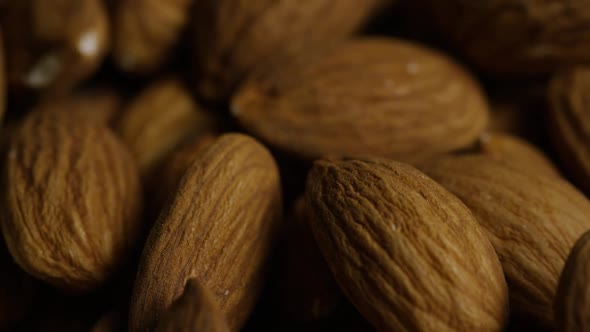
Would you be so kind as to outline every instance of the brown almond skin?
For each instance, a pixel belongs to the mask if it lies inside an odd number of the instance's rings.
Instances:
[[[82,293],[90,291],[101,285],[112,276],[134,248],[141,229],[140,217],[142,202],[142,195],[137,168],[132,157],[123,145],[107,127],[93,122],[66,116],[62,113],[31,112],[10,142],[4,177],[2,230],[8,248],[17,263],[28,273],[54,286],[67,291]]]
[[[311,227],[320,248],[341,288],[363,316],[379,331],[501,331],[506,319],[508,294],[500,263],[490,243],[470,211],[455,197],[421,172],[406,164],[387,160],[371,159],[323,159],[316,161],[308,177],[306,191],[306,203],[309,209]]]
[[[301,58],[275,70],[256,74],[242,86],[232,100],[232,113],[246,129],[263,140],[286,151],[311,160],[329,154],[349,156],[366,155],[391,158],[410,163],[415,163],[473,144],[486,125],[488,116],[488,105],[479,87],[469,74],[445,56],[427,48],[400,39],[370,38],[359,38],[347,42],[311,60]]]
[[[115,130],[129,147],[138,161],[142,176],[145,180],[151,176],[153,171],[164,161],[174,149],[191,138],[210,128],[211,120],[207,113],[198,106],[192,98],[189,91],[178,81],[174,79],[166,79],[153,84],[140,93],[126,108],[115,126]]]
[[[152,230],[145,246],[135,282],[131,304],[129,325],[130,331],[144,331],[153,329],[163,313],[172,302],[180,296],[188,279],[196,278],[212,292],[232,331],[239,330],[252,309],[263,283],[266,262],[273,242],[282,207],[279,174],[274,160],[266,148],[250,137],[239,134],[227,134],[222,136],[194,161],[186,172],[170,205],[164,209]]]
[[[590,40],[590,8],[585,0],[564,0],[556,1],[534,0],[452,0],[448,1],[428,0],[415,1],[422,5],[420,13],[424,19],[433,21],[438,32],[448,39],[466,58],[488,74],[499,76],[527,76],[551,73],[561,68],[590,61],[590,48],[587,44]]]
[[[554,176],[547,176],[484,156],[450,156],[433,162],[424,169],[426,173],[457,196],[469,207],[485,230],[495,248],[502,264],[510,292],[511,308],[517,313],[532,318],[548,327],[553,326],[553,316],[552,305],[557,287],[559,276],[569,252],[574,243],[586,230],[590,229],[590,202],[578,191],[566,181]]]
[[[277,1],[273,0],[252,0],[245,2],[241,0],[200,0],[196,2],[194,32],[197,51],[195,57],[196,65],[197,89],[201,96],[208,99],[221,99],[229,97],[236,85],[257,67],[263,67],[278,59],[320,48],[343,39],[359,29],[377,9],[384,5],[383,0],[316,0],[303,3],[296,0]]]
[[[190,279],[188,282],[183,294],[175,301],[162,317],[156,329],[157,332],[191,331],[198,332],[229,332],[230,330],[211,293],[196,279]]]
[[[560,173],[550,159],[541,151],[531,144],[524,140],[508,134],[490,133],[486,133],[481,135],[478,145],[477,150],[483,154],[504,162],[512,164],[516,166],[521,166],[524,171],[534,171],[541,175],[561,177]]]
[[[559,331],[569,332],[586,331],[590,330],[590,256],[590,230],[581,236],[572,249],[569,255],[564,268],[561,274],[554,304],[555,317],[556,325]]]
[[[7,1],[4,9],[0,16],[0,23],[4,30],[8,83],[11,87],[38,90],[46,90],[51,94],[62,94],[69,91],[96,71],[110,48],[110,27],[105,7],[101,0],[62,0],[56,1],[34,0],[19,0],[17,1]]]
[[[550,85],[549,92],[550,107],[548,121],[553,143],[558,156],[568,172],[568,176],[572,177],[578,187],[588,194],[590,190],[590,158],[589,154],[590,148],[590,108],[587,100],[590,93],[590,67],[579,67],[563,72],[555,76]]]
[[[219,135],[212,132],[208,132],[187,142],[175,150],[166,161],[162,164],[153,180],[150,184],[150,190],[152,206],[149,208],[156,212],[156,218],[169,199],[173,198],[176,191],[183,176],[192,163],[213,143],[215,142]]]
[[[183,29],[187,26],[194,0],[124,0],[116,2],[114,17],[114,44],[113,48],[114,58],[119,67],[127,71],[137,73],[147,73],[158,69],[165,61],[174,47],[180,39]]]

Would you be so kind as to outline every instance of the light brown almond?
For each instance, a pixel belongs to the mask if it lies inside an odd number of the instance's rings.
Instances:
[[[200,0],[196,2],[194,35],[196,42],[197,53],[195,57],[199,81],[197,89],[202,96],[211,99],[221,99],[230,95],[237,84],[249,74],[252,70],[293,54],[303,53],[320,48],[343,39],[359,29],[375,10],[385,3],[381,0],[318,0],[303,2],[295,0],[278,1],[270,0]]]
[[[130,154],[110,130],[102,124],[66,116],[62,113],[31,112],[11,140],[4,175],[2,231],[8,248],[17,263],[30,274],[54,286],[73,292],[85,292],[93,290],[107,281],[126,260],[135,246],[141,230],[140,216],[142,196],[136,164]]]
[[[358,310],[378,331],[501,331],[506,319],[508,294],[500,263],[492,246],[470,211],[457,198],[419,171],[408,165],[388,160],[368,159],[323,159],[316,162],[308,177],[306,192],[306,204],[309,208],[310,225],[319,246],[341,288]]]
[[[425,172],[457,196],[469,207],[485,230],[499,256],[508,283],[512,309],[517,313],[531,317],[547,326],[551,326],[553,322],[552,305],[556,290],[559,276],[569,252],[574,243],[586,230],[590,229],[590,202],[578,191],[566,181],[554,176],[548,176],[485,156],[457,156],[443,158],[424,168]]]
[[[263,71],[251,77],[239,90],[232,100],[232,113],[246,129],[263,140],[286,151],[312,160],[327,154],[351,156],[366,155],[385,157],[412,163],[416,163],[453,150],[466,147],[473,143],[486,126],[488,115],[488,105],[479,86],[465,70],[440,53],[416,44],[398,39],[364,38],[349,41],[317,57],[298,59],[273,71]]]
[[[279,174],[275,162],[267,149],[250,137],[239,134],[227,134],[222,136],[197,158],[187,170],[169,207],[164,209],[152,230],[145,246],[135,282],[131,304],[129,325],[130,331],[144,331],[153,329],[167,307],[181,295],[188,279],[196,278],[213,293],[216,302],[226,317],[232,331],[239,330],[251,311],[263,284],[267,260],[275,235],[282,208]]]
[[[165,313],[160,321],[156,330],[158,332],[172,332],[176,331],[197,332],[229,332],[230,330],[211,293],[196,279],[190,279],[187,284],[183,294],[177,299]]]
[[[581,236],[572,249],[569,255],[561,275],[554,304],[555,317],[556,325],[559,331],[569,332],[586,331],[590,330],[590,268],[590,230]]]

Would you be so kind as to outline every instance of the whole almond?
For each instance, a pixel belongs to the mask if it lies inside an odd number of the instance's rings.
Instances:
[[[568,171],[568,175],[574,179],[576,185],[587,193],[590,193],[590,105],[588,101],[590,94],[590,67],[580,67],[558,74],[551,82],[549,92],[550,107],[548,124],[551,130],[551,137],[558,155]]]
[[[232,100],[232,113],[245,128],[265,141],[284,150],[312,160],[327,154],[346,155],[368,155],[391,158],[412,163],[419,162],[449,151],[465,147],[474,142],[487,123],[488,106],[479,87],[469,74],[442,54],[404,40],[364,38],[349,41],[312,60],[302,58],[272,71],[264,71],[254,76],[242,86]]]
[[[141,210],[141,191],[136,164],[127,150],[105,126],[94,122],[66,116],[62,113],[33,112],[29,114],[11,140],[4,175],[3,206],[4,216],[1,220],[2,231],[8,248],[15,260],[26,272],[55,286],[72,292],[83,292],[90,291],[101,285],[113,275],[134,248],[141,229],[139,217]]]
[[[566,181],[555,176],[548,176],[485,156],[459,156],[442,158],[424,168],[426,173],[457,196],[469,207],[485,230],[495,248],[502,264],[509,288],[512,309],[548,326],[552,325],[553,318],[552,305],[556,290],[559,276],[571,247],[581,234],[590,228],[590,203],[585,197]]]
[[[104,5],[102,0],[64,0],[56,1],[34,0],[20,0],[18,1],[7,1],[5,7],[0,15],[0,24],[3,28],[5,41],[8,83],[13,86],[34,89],[47,89],[54,93],[62,93],[71,89],[92,74],[100,65],[109,48],[109,23]]]
[[[306,192],[306,203],[309,208],[310,222],[317,243],[342,289],[359,311],[378,331],[501,331],[506,319],[508,294],[500,263],[490,243],[470,211],[455,197],[432,180],[411,166],[393,161],[373,159],[323,159],[316,162],[308,177]]]
[[[121,117],[115,125],[116,131],[128,146],[138,161],[139,166],[142,177],[146,180],[174,149],[191,138],[197,136],[204,131],[211,128],[211,119],[206,112],[199,107],[192,98],[189,92],[180,82],[174,79],[166,79],[154,83],[143,91],[124,109]]]
[[[534,171],[542,175],[561,177],[560,173],[550,159],[541,151],[534,146],[515,136],[504,134],[485,133],[481,135],[478,145],[478,151],[481,153],[501,161],[512,164],[516,166],[521,166],[524,171]]]
[[[190,279],[187,284],[183,294],[174,302],[161,319],[156,330],[158,332],[189,331],[202,332],[229,332],[230,330],[212,295],[197,279]]]
[[[114,50],[114,59],[122,69],[132,72],[144,73],[156,70],[166,61],[167,57],[179,40],[182,32],[188,22],[194,0],[123,0],[116,2],[114,18]]]
[[[240,0],[200,0],[196,2],[196,23],[194,29],[197,51],[196,60],[199,94],[210,99],[220,99],[229,96],[236,85],[254,69],[287,56],[316,49],[343,39],[360,28],[376,9],[385,3],[381,0],[318,0],[303,2],[295,0],[278,1],[272,0],[251,0],[246,3]]]
[[[263,282],[266,263],[282,208],[280,183],[278,169],[270,153],[252,138],[239,134],[227,134],[222,136],[197,158],[187,170],[169,207],[165,208],[151,231],[143,252],[134,287],[130,311],[129,331],[144,331],[153,329],[162,314],[174,300],[180,296],[188,279],[196,278],[212,292],[232,331],[239,330],[253,307]]]
[[[476,1],[462,0],[439,1],[435,0],[419,0],[424,5],[419,13],[428,20],[433,16],[436,28],[443,35],[472,62],[488,73],[494,75],[526,75],[550,73],[562,67],[590,61],[590,49],[588,45],[590,30],[590,8],[584,0],[547,1],[543,0],[480,0]]]
[[[561,274],[554,304],[555,317],[556,325],[559,331],[569,332],[584,331],[590,330],[590,242],[590,230],[579,238],[571,251]]]

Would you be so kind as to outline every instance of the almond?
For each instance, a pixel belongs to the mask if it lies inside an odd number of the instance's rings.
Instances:
[[[384,4],[384,0],[318,0],[303,2],[295,0],[280,1],[270,0],[251,0],[246,3],[240,0],[199,0],[196,4],[196,23],[194,30],[197,51],[196,60],[199,93],[207,99],[221,99],[230,95],[235,86],[255,68],[262,66],[281,58],[315,49],[345,38],[360,28],[376,9]]]
[[[116,2],[114,18],[114,58],[118,65],[126,71],[144,73],[156,70],[163,64],[172,50],[179,40],[182,32],[188,23],[192,5],[194,0],[124,0]]]
[[[184,293],[175,301],[161,319],[156,331],[161,332],[175,331],[216,332],[230,331],[223,315],[219,310],[212,295],[197,279],[190,279],[187,283]]]
[[[151,231],[143,252],[134,287],[130,311],[129,331],[144,331],[153,329],[163,313],[181,294],[188,279],[196,278],[213,293],[216,302],[226,317],[232,331],[239,330],[252,309],[262,285],[267,260],[281,212],[281,190],[277,166],[267,149],[251,138],[240,134],[227,134],[222,136],[197,158],[187,170],[169,207],[165,208]]]
[[[588,315],[590,307],[590,230],[581,236],[572,249],[561,274],[554,304],[556,326],[560,331],[568,332],[585,331],[590,330],[590,316]]]
[[[116,131],[128,146],[138,161],[140,171],[144,180],[150,177],[152,173],[174,149],[191,138],[210,128],[212,119],[195,102],[184,86],[175,79],[166,79],[153,84],[146,89],[125,108],[121,117],[115,125]]]
[[[306,197],[312,230],[319,246],[341,288],[358,310],[378,331],[501,331],[506,319],[508,294],[500,263],[490,243],[470,211],[455,197],[429,178],[409,165],[393,161],[374,159],[323,159],[315,162],[307,180]]]
[[[480,137],[478,149],[481,153],[501,161],[512,164],[516,166],[522,166],[523,171],[534,171],[541,175],[560,177],[560,173],[549,158],[541,151],[534,146],[517,137],[506,134],[485,134]]]
[[[575,179],[575,184],[587,193],[590,193],[590,109],[588,102],[590,94],[590,67],[580,67],[561,73],[552,80],[549,91],[550,108],[549,115],[549,124],[551,131],[551,137],[559,157],[568,171],[568,175]]]
[[[100,65],[109,48],[109,23],[102,0],[64,0],[56,1],[34,0],[7,1],[0,19],[0,24],[4,29],[8,84],[33,89],[47,89],[54,93],[62,93],[71,89],[92,74]]]
[[[232,102],[233,114],[246,129],[270,144],[308,159],[313,159],[327,154],[346,155],[368,155],[392,158],[412,163],[416,163],[446,152],[465,147],[474,142],[487,124],[488,106],[480,88],[467,72],[443,55],[424,47],[403,40],[366,38],[349,41],[312,60],[302,58],[273,71],[264,71],[254,76],[239,89]]]
[[[457,196],[469,207],[485,230],[495,248],[504,269],[510,292],[511,306],[515,311],[550,326],[553,320],[552,304],[556,290],[559,276],[571,247],[581,234],[590,228],[590,203],[585,197],[566,181],[555,176],[548,176],[484,156],[460,156],[443,158],[431,163],[424,171]]]
[[[421,0],[424,5],[421,15],[428,17],[433,16],[438,31],[445,36],[474,63],[491,75],[527,75],[549,73],[566,66],[590,61],[590,47],[588,47],[588,35],[590,31],[590,8],[585,1],[573,0],[554,1],[534,0],[481,0],[477,1],[463,0],[440,1],[436,0]]]
[[[15,260],[26,272],[55,286],[71,292],[84,292],[93,290],[109,279],[126,259],[136,244],[141,228],[139,217],[141,210],[141,189],[136,165],[130,154],[109,130],[101,124],[65,116],[61,113],[31,112],[11,140],[4,176],[3,210],[5,214],[0,223],[7,246]]]

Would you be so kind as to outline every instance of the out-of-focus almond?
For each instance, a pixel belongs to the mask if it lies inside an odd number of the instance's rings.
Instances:
[[[115,60],[119,66],[126,71],[142,73],[153,71],[163,64],[171,51],[178,41],[183,30],[187,25],[194,0],[123,0],[116,3],[113,31],[114,41],[113,51]]]
[[[473,144],[486,125],[488,116],[488,105],[479,86],[466,71],[443,55],[435,51],[403,40],[366,38],[351,40],[312,59],[302,57],[272,71],[263,71],[251,77],[239,90],[232,100],[233,114],[245,128],[265,141],[284,150],[312,160],[327,154],[346,155],[368,155],[393,158],[413,164],[453,150]]]
[[[499,161],[487,156],[449,156],[433,162],[424,168],[427,173],[462,200],[471,210],[488,235],[501,261],[510,291],[511,307],[516,313],[523,314],[549,326],[553,325],[553,316],[552,305],[556,290],[559,276],[569,252],[574,243],[586,230],[590,229],[590,202],[578,191],[566,181],[556,176],[549,176],[525,169],[521,166]]]
[[[206,112],[199,108],[189,93],[181,83],[173,79],[167,79],[155,83],[142,92],[124,111],[116,126],[116,131],[122,139],[128,146],[138,161],[141,174],[144,179],[149,178],[152,173],[173,150],[181,144],[211,128],[212,120]]]
[[[323,47],[328,44],[342,40],[360,28],[376,9],[384,5],[383,0],[318,0],[303,2],[295,0],[280,1],[270,0],[250,0],[246,2],[239,0],[198,0],[196,4],[196,24],[194,28],[197,50],[196,60],[198,83],[198,90],[202,96],[211,99],[217,99],[228,97],[237,84],[249,74],[254,68],[264,66],[277,59]]]
[[[7,247],[17,263],[28,273],[66,291],[81,292],[91,291],[104,283],[118,270],[135,247],[141,228],[140,219],[142,194],[136,165],[130,154],[110,130],[102,124],[51,112],[31,112],[11,140],[4,174],[3,207],[4,215],[0,222]]]

